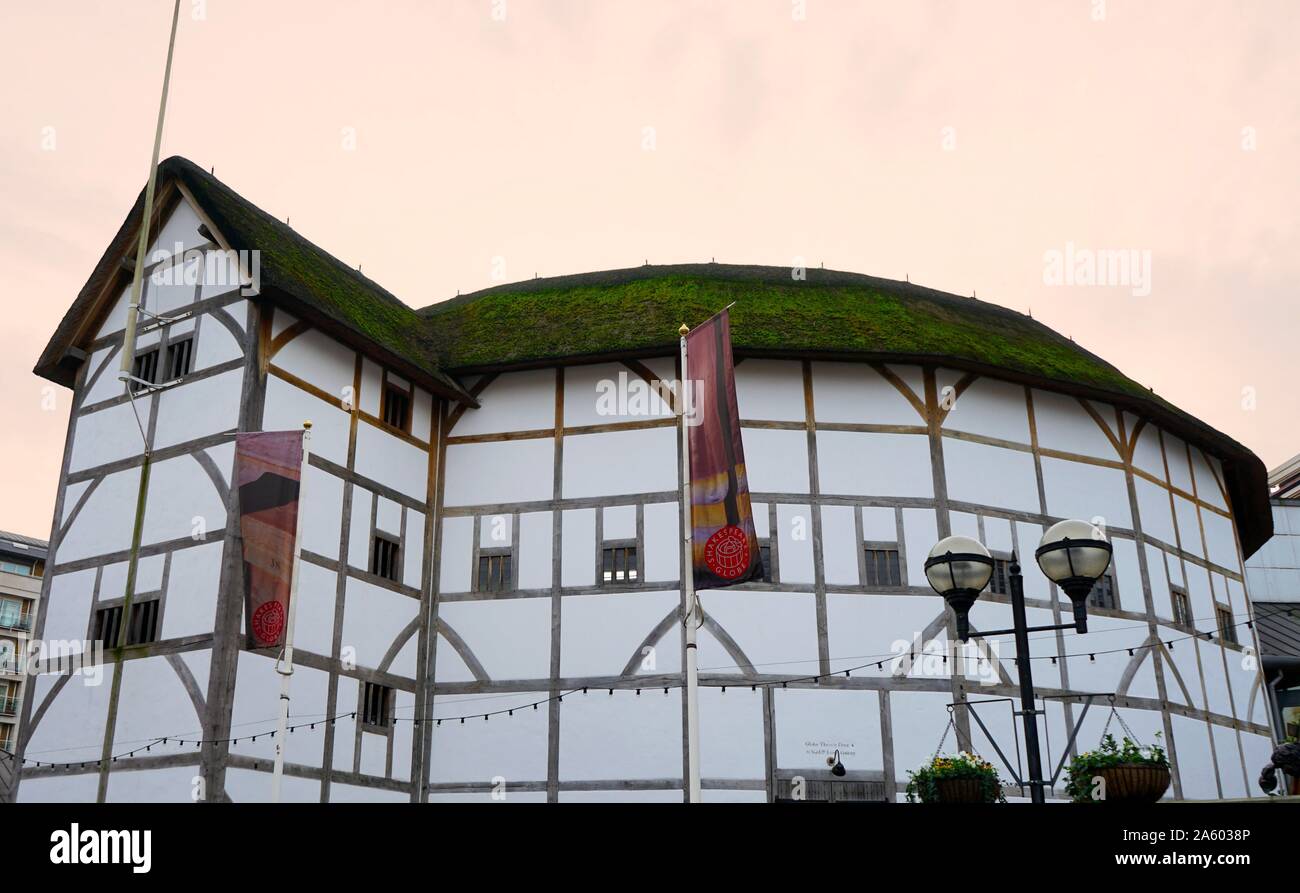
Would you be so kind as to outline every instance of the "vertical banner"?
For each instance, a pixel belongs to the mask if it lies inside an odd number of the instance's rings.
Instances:
[[[303,431],[242,433],[236,436],[236,485],[239,493],[240,521],[245,593],[245,615],[250,646],[254,648],[283,646],[290,601],[293,569],[297,553],[296,539],[303,443]]]
[[[761,576],[762,566],[754,525],[745,468],[734,376],[728,312],[724,310],[686,335],[686,365],[681,393],[687,397],[686,422],[688,430],[691,500],[693,576],[696,590],[713,589],[738,584]]]

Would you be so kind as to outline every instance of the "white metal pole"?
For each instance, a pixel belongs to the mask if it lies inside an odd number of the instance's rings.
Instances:
[[[119,377],[130,388],[129,378],[133,374],[137,321],[142,292],[142,280],[149,240],[149,223],[152,215],[161,143],[179,15],[180,0],[175,1],[174,10],[152,154],[152,159],[146,189],[133,272],[131,295],[127,310]]]
[[[276,670],[281,676],[281,687],[272,784],[272,803],[280,802],[281,786],[290,702],[290,685],[293,672],[293,641],[297,608],[303,510],[302,498],[308,464],[312,422],[304,421],[304,427],[295,538],[295,550],[291,576],[289,604],[282,661],[277,661]]]
[[[701,803],[699,747],[698,667],[697,662],[697,632],[700,621],[698,597],[694,587],[693,572],[693,525],[691,495],[691,480],[687,414],[691,390],[688,380],[686,333],[688,328],[683,324],[680,330],[681,372],[677,405],[680,424],[683,524],[683,586],[686,604],[685,621],[687,728],[688,803]]]

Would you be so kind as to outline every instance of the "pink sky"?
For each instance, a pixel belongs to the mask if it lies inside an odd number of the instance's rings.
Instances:
[[[1300,5],[1288,0],[1226,4],[1119,0],[1097,0],[946,2],[443,0],[435,2],[184,0],[163,154],[189,157],[416,307],[488,285],[498,256],[509,280],[641,264],[702,261],[819,265],[912,281],[1026,310],[1255,451],[1271,468],[1300,451],[1294,348],[1300,268],[1300,89]],[[146,176],[172,3],[165,0],[36,5],[0,0],[0,265],[7,281],[0,349],[4,486],[0,528],[47,537],[66,426],[69,392],[56,388],[54,409],[45,408],[44,382],[29,369],[128,210]],[[1050,286],[1044,282],[1044,254],[1067,247],[1151,251],[1152,287],[1143,298],[1127,287]],[[356,149],[345,149],[344,128],[355,128]]]

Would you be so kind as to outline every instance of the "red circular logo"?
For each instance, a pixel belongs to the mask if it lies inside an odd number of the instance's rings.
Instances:
[[[260,643],[271,644],[279,640],[285,621],[285,612],[283,606],[277,601],[269,601],[257,608],[252,615],[252,628],[255,639]]]
[[[707,540],[704,551],[705,564],[712,573],[723,579],[729,580],[737,578],[748,570],[751,559],[749,541],[743,530],[735,525],[726,525],[718,530]]]

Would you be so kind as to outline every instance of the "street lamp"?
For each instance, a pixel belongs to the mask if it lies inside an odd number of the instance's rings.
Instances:
[[[1073,604],[1073,623],[1029,627],[1027,623],[1021,569],[1015,554],[1011,557],[1008,575],[1014,626],[1010,629],[982,632],[983,636],[1014,634],[1021,701],[1020,715],[1024,725],[1031,801],[1042,804],[1045,800],[1037,724],[1028,633],[1069,629],[1086,634],[1086,599],[1097,579],[1109,568],[1112,548],[1101,529],[1085,521],[1069,520],[1052,525],[1044,534],[1034,554],[1044,574],[1066,592]],[[956,614],[958,638],[963,642],[969,639],[969,611],[992,576],[993,560],[985,546],[970,537],[950,536],[935,545],[924,564],[928,582],[946,601]]]
[[[1086,610],[1087,598],[1096,582],[1107,569],[1111,561],[1112,547],[1098,526],[1080,520],[1065,520],[1054,525],[1045,532],[1035,553],[1036,559],[1044,574],[1066,592],[1073,604],[1076,632],[1086,633]]]

